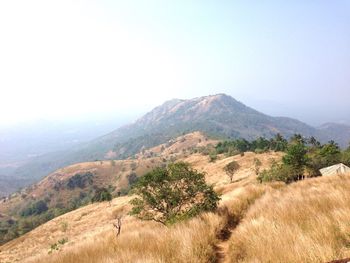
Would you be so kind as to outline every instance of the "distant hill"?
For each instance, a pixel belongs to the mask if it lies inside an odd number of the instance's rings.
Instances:
[[[84,144],[97,137],[103,135],[118,126],[128,122],[124,117],[116,118],[108,115],[103,117],[91,116],[87,119],[85,116],[78,119],[56,120],[36,120],[13,124],[3,125],[0,124],[0,195],[10,193],[19,187],[29,183],[33,182],[32,174],[36,174],[43,175],[40,166],[38,170],[32,169],[22,177],[20,173],[14,171],[18,168],[29,163],[31,167],[36,164],[37,158],[35,157],[42,156],[39,163],[44,163],[53,159],[57,159],[65,151]],[[45,155],[53,152],[60,152],[58,156],[54,158]]]
[[[350,125],[333,123],[327,123],[318,127],[318,131],[320,134],[320,136],[326,136],[330,139],[336,141],[340,145],[343,147],[349,146],[350,140]]]
[[[318,128],[313,127],[294,119],[283,117],[272,117],[259,112],[224,94],[208,96],[185,100],[176,99],[168,101],[154,109],[133,123],[122,127],[104,136],[98,138],[87,143],[76,146],[69,150],[44,155],[34,159],[29,163],[18,168],[13,174],[18,178],[22,178],[25,182],[37,180],[60,167],[79,162],[109,159],[124,159],[132,156],[144,148],[149,148],[163,143],[180,135],[195,131],[200,131],[217,138],[240,138],[253,139],[261,136],[269,138],[278,133],[288,137],[295,133],[299,133],[306,137],[314,136],[322,141],[335,140],[344,147],[350,139],[350,133],[348,127],[343,125],[334,125]]]

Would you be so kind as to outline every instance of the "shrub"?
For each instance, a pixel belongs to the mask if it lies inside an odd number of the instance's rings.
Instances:
[[[211,162],[215,162],[217,159],[217,155],[216,151],[211,151],[209,154],[209,161]]]
[[[25,217],[33,215],[38,215],[48,210],[47,204],[42,200],[41,200],[34,203],[27,208],[26,208],[21,212],[21,216]]]
[[[130,163],[130,167],[132,171],[135,171],[137,167],[137,164],[135,162],[131,162],[133,163]]]
[[[112,198],[112,196],[108,189],[104,188],[97,188],[95,192],[94,196],[93,196],[91,201],[93,202],[97,202],[110,201]]]
[[[90,172],[85,172],[87,173],[80,174],[78,173],[73,176],[70,178],[69,179],[67,183],[67,187],[70,189],[79,188],[84,188],[87,184],[91,185],[93,182],[93,178],[92,180],[93,174]]]
[[[270,169],[269,170],[265,170],[260,173],[257,178],[259,182],[281,181],[288,183],[292,182],[296,180],[296,176],[294,171],[292,167],[288,165],[282,164],[278,164],[277,162],[273,162]]]
[[[134,185],[137,181],[138,179],[138,177],[136,173],[134,172],[133,172],[127,176],[128,181],[129,185],[130,186]]]
[[[180,220],[192,217],[203,211],[211,211],[216,209],[218,204],[219,199],[218,195],[214,192],[213,187],[206,184],[204,174],[190,168],[189,164],[182,162],[170,164],[165,168],[158,167],[151,172],[140,178],[132,191],[139,196],[131,201],[133,207],[131,213],[141,219],[148,220],[152,220],[164,224],[170,224]]]

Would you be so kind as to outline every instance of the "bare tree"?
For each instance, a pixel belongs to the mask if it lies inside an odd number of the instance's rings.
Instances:
[[[229,163],[224,167],[224,170],[229,177],[230,178],[230,182],[232,182],[233,178],[233,176],[238,169],[240,168],[239,164],[235,161],[233,161]]]
[[[253,162],[254,166],[254,167],[253,169],[256,175],[259,175],[260,171],[260,168],[262,164],[260,160],[258,158],[254,158]]]
[[[119,236],[121,232],[122,220],[121,221],[122,217],[123,216],[120,216],[116,219],[118,220],[114,223],[113,224],[114,228],[115,226],[116,231],[116,235],[117,237]]]

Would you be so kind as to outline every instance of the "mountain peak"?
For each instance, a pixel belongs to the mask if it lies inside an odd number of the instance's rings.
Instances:
[[[183,99],[172,99],[155,108],[135,122],[142,126],[154,126],[155,123],[164,122],[171,124],[175,124],[181,122],[194,122],[206,119],[210,116],[240,114],[256,114],[256,111],[246,106],[232,97],[222,93],[218,94],[205,96],[185,100]]]

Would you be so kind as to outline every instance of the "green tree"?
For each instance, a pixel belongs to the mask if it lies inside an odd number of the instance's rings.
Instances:
[[[290,142],[293,144],[297,143],[304,144],[305,144],[306,141],[304,137],[300,134],[295,134],[290,138]]]
[[[238,163],[235,161],[231,161],[231,162],[227,164],[224,168],[224,170],[228,176],[230,180],[231,183],[233,179],[233,177],[236,172],[240,167]]]
[[[287,183],[294,181],[294,177],[295,175],[293,170],[291,166],[283,164],[280,164],[275,161],[273,161],[270,169],[262,171],[258,176],[257,179],[260,182],[281,181]]]
[[[216,209],[220,199],[211,186],[206,184],[204,174],[193,169],[186,163],[180,162],[169,164],[166,168],[159,167],[141,177],[135,185],[133,191],[138,197],[133,199],[131,203],[133,207],[130,214],[134,215],[143,220],[152,220],[164,224],[170,224],[174,222],[192,217],[203,211],[212,211]]]
[[[314,148],[318,148],[322,145],[321,144],[314,136],[312,136],[308,139],[308,143]]]
[[[341,159],[341,152],[339,146],[333,141],[331,141],[324,145],[323,145],[318,154],[319,154],[320,157],[322,157],[324,166],[330,166],[339,163]]]
[[[85,188],[86,185],[92,185],[93,181],[93,173],[89,172],[85,172],[87,173],[80,174],[78,173],[68,179],[67,184],[68,189],[81,188]]]
[[[343,152],[341,158],[341,162],[345,164],[346,165],[350,166],[350,148],[349,148]]]
[[[286,154],[283,158],[283,164],[291,167],[293,172],[293,176],[292,180],[301,180],[304,174],[304,169],[308,162],[307,153],[307,149],[302,140],[292,140],[295,142],[288,146]]]
[[[270,149],[276,151],[285,151],[287,148],[288,144],[287,140],[280,134],[278,132],[272,140],[271,138]]]

